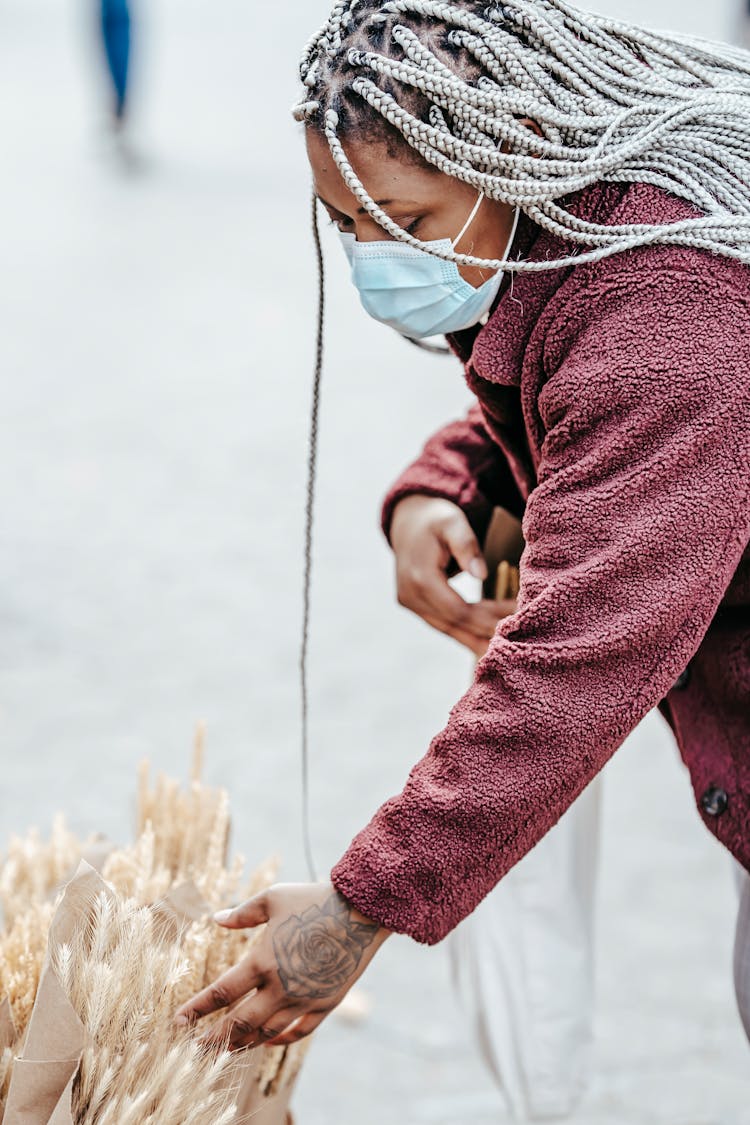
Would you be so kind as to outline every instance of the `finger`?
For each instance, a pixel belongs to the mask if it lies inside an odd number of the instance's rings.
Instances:
[[[457,627],[438,618],[428,611],[422,614],[424,620],[433,627],[450,636],[479,656],[483,656],[487,652],[488,645],[494,636],[500,620],[513,614],[517,608],[515,600],[509,599],[501,602],[486,601],[468,605],[468,612],[465,625]]]
[[[469,605],[469,611],[467,619],[467,628],[471,631],[490,639],[494,634],[500,621],[516,612],[518,603],[513,599],[504,599],[499,601],[493,600],[484,600]]]
[[[268,991],[259,993],[251,999],[240,1004],[203,1038],[202,1042],[207,1046],[222,1046],[232,1050],[261,1045],[275,1038],[286,1030],[289,1026],[300,1014],[297,1008],[283,1007],[277,996]]]
[[[488,646],[488,641],[472,633],[446,625],[437,618],[425,615],[422,620],[440,632],[454,639],[478,656],[484,655]]]
[[[286,1046],[297,1042],[308,1036],[319,1027],[324,1020],[330,1013],[326,1012],[313,1012],[299,1018],[295,1021],[280,1035],[268,1041],[267,1046]]]
[[[182,1025],[192,1024],[204,1016],[228,1007],[255,989],[261,987],[266,979],[252,958],[247,958],[223,974],[179,1009],[175,1015],[175,1023]]]
[[[428,612],[439,617],[447,624],[457,627],[462,627],[468,605],[450,585],[443,570],[438,566],[428,568],[416,567],[401,570],[398,575],[397,587],[399,603],[422,617]]]
[[[479,605],[467,604],[465,610],[461,610],[461,619],[457,620],[456,616],[446,621],[443,615],[439,617],[453,636],[459,633],[468,635],[485,644],[494,636],[501,618],[496,615],[496,611],[488,609]],[[428,613],[432,612],[428,609]]]
[[[462,570],[468,572],[478,579],[485,580],[488,575],[488,570],[477,539],[466,517],[460,514],[447,521],[444,527],[442,535],[445,545]]]
[[[263,892],[248,900],[244,903],[232,909],[220,911],[213,916],[215,922],[223,926],[232,929],[251,928],[269,922],[269,902],[267,892]]]
[[[484,628],[479,627],[478,615],[473,613],[474,605],[466,602],[443,578],[423,588],[424,609],[452,629],[480,635],[486,635]],[[480,621],[483,615],[479,615]]]
[[[440,618],[453,630],[460,630],[466,633],[473,634],[484,640],[492,639],[500,621],[516,612],[517,604],[512,598],[501,601],[484,600],[474,603],[467,603],[448,586],[450,598],[445,596],[445,586],[442,590],[435,588],[431,604],[424,606],[427,611]]]

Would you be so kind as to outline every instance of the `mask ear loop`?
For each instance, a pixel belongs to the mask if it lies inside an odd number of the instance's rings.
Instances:
[[[514,220],[509,240],[505,254],[505,261],[509,257],[517,231],[521,214],[521,210],[520,206],[516,206]],[[513,279],[514,274],[511,274],[511,282]]]
[[[432,344],[406,336],[401,335],[403,339],[414,346],[433,354],[452,355],[451,349],[445,346]],[[453,249],[457,247],[473,222],[485,198],[484,193],[480,192],[476,202],[464,226],[457,237],[452,243]],[[514,226],[508,246],[509,250],[513,240],[521,211],[517,208]]]
[[[451,355],[451,349],[445,346],[432,344],[406,336],[402,335],[404,340],[420,349],[434,354]],[[485,198],[485,194],[481,193],[463,229],[453,243],[454,250],[470,227],[478,212]],[[514,221],[504,257],[507,259],[514,241],[520,219],[521,209],[517,206],[515,210]],[[514,276],[511,274],[511,295]]]
[[[424,351],[434,354],[443,355],[451,355],[451,349],[443,345],[431,344],[406,336],[402,334],[402,338],[412,345],[417,347]],[[478,212],[485,197],[481,192],[464,226],[459,234],[452,244],[454,250],[460,242],[464,235],[471,225]]]
[[[457,237],[453,240],[452,245],[454,251],[472,224],[478,212],[485,197],[484,193],[480,192],[477,200],[464,226]]]

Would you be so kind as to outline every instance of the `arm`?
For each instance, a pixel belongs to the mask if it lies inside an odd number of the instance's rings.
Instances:
[[[485,427],[479,405],[475,402],[464,419],[448,424],[429,439],[418,458],[404,471],[390,489],[383,503],[382,526],[385,535],[391,542],[391,523],[396,505],[408,495],[419,494],[450,500],[464,511],[477,538],[482,544],[495,506],[502,506],[520,518],[523,511],[523,502],[501,449],[494,443]]]
[[[448,723],[413,770],[402,793],[384,804],[332,871],[332,882],[362,913],[428,944],[441,940],[555,823],[649,710],[661,700],[697,649],[730,582],[750,535],[750,344],[748,303],[728,265],[698,256],[695,270],[646,268],[646,252],[634,266],[631,254],[620,267],[625,282],[618,286],[616,269],[572,298],[546,334],[561,359],[551,359],[538,407],[546,429],[537,484],[526,506],[519,610],[501,623],[467,693],[452,709]]]

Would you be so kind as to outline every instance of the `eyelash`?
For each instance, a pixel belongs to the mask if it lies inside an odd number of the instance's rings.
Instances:
[[[337,227],[340,230],[344,230],[346,225],[347,224],[351,225],[351,220],[340,220],[333,218],[329,218],[329,225]],[[422,220],[421,218],[418,218],[403,229],[409,234],[413,235]]]

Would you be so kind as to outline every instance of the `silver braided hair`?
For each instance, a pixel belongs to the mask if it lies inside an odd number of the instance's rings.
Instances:
[[[750,52],[684,35],[653,32],[578,10],[564,0],[505,0],[501,3],[430,0],[338,0],[325,25],[308,44],[300,66],[306,96],[294,109],[295,117],[322,132],[345,184],[376,222],[392,237],[458,264],[527,272],[575,265],[648,244],[669,244],[704,249],[750,263]],[[378,132],[416,158],[496,199],[519,207],[542,228],[574,244],[571,257],[534,262],[485,259],[429,246],[402,229],[374,202],[346,155],[343,138],[357,130],[370,139]],[[702,214],[673,223],[608,225],[581,220],[564,207],[564,197],[597,182],[642,182],[663,188],[694,205]],[[521,120],[525,117],[539,125],[541,137]]]

